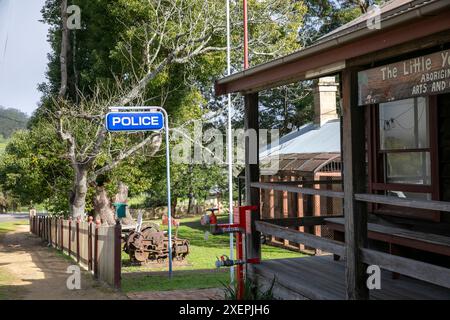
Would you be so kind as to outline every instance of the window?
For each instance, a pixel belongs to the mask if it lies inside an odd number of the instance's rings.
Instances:
[[[380,146],[378,151],[381,155],[383,163],[383,168],[384,182],[398,184],[431,185],[430,141],[429,136],[429,109],[426,98],[420,97],[379,104],[379,136]]]
[[[368,110],[369,122],[368,132],[369,186],[370,192],[403,198],[424,199],[438,199],[438,192],[433,184],[433,177],[437,174],[433,164],[436,156],[433,148],[435,135],[430,127],[435,110],[430,105],[431,97],[418,97],[369,106]],[[378,211],[388,211],[393,214],[403,209],[390,206],[377,205],[372,208]],[[418,215],[424,216],[423,209]],[[409,210],[408,214],[410,215],[415,210]],[[434,215],[428,216],[433,219]]]
[[[429,110],[426,97],[415,98],[379,104],[380,150],[401,150],[412,149],[429,148],[429,127],[428,129]]]

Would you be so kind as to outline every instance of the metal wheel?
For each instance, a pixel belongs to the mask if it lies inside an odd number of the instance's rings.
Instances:
[[[146,262],[148,255],[149,254],[145,252],[140,250],[136,250],[134,253],[134,256],[135,260],[142,263],[142,262]]]

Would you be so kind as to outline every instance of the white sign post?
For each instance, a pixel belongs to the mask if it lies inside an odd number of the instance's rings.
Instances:
[[[149,106],[141,106],[137,107],[110,107],[111,112],[106,115],[105,123],[107,131],[114,132],[129,132],[152,131],[159,131],[165,129],[166,154],[167,195],[168,217],[168,233],[169,267],[169,277],[172,278],[172,226],[171,203],[171,192],[170,169],[170,155],[168,115],[164,108]]]

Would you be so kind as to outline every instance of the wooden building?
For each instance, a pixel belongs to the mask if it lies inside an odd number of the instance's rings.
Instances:
[[[317,108],[317,114],[323,114],[327,117],[326,121],[320,121],[321,117],[316,117],[316,121],[307,124],[280,138],[280,142],[273,146],[269,145],[260,150],[260,158],[262,162],[275,163],[273,170],[260,169],[260,182],[276,182],[295,186],[314,187],[318,189],[342,191],[341,184],[340,123],[336,113],[336,99],[335,95],[332,104],[335,116],[331,118],[328,112],[321,112],[321,108]],[[260,194],[261,204],[261,211],[260,215],[262,219],[270,219],[288,217],[296,217],[342,215],[342,200],[309,195],[262,189]],[[307,248],[302,244],[275,237],[266,237],[270,244],[281,246],[310,253],[321,253],[314,248]],[[299,230],[320,236],[330,234],[325,226],[313,226],[309,227],[299,227]],[[245,169],[240,176],[244,179]]]
[[[327,76],[336,76],[339,80],[342,115],[341,153],[343,166],[342,191],[325,190],[312,186],[271,181],[261,181],[259,163],[250,163],[250,147],[246,144],[245,201],[249,205],[261,205],[261,190],[278,191],[309,196],[333,198],[343,201],[343,218],[329,218],[321,216],[297,217],[291,212],[272,218],[261,217],[260,212],[252,212],[251,229],[246,241],[248,257],[260,257],[260,232],[334,254],[334,256],[325,256],[267,261],[248,266],[249,275],[263,284],[276,277],[275,294],[282,298],[335,299],[396,299],[400,298],[450,299],[450,46],[450,0],[393,0],[382,6],[379,18],[372,16],[370,12],[326,35],[310,46],[292,54],[229,76],[216,82],[216,95],[240,92],[245,98],[245,128],[259,130],[258,92],[285,84]],[[382,270],[381,289],[367,289],[368,265],[378,265]],[[334,230],[335,238],[331,239],[303,232],[299,228],[325,225]]]

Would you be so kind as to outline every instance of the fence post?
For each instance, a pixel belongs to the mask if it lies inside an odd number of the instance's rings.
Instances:
[[[98,236],[100,224],[100,220],[98,219],[96,220],[95,231],[94,250],[94,277],[98,279],[98,240]]]
[[[58,241],[59,243],[58,238],[58,219],[59,218],[55,217],[55,248],[58,249]]]
[[[79,231],[80,217],[77,217],[76,226],[76,241],[77,263],[80,263],[80,254],[79,237]]]
[[[63,252],[64,252],[64,248],[63,233],[63,220],[64,222],[63,218],[60,218],[60,247],[62,251]]]
[[[92,271],[92,222],[93,218],[90,216],[88,219],[88,270],[91,271]]]
[[[52,217],[48,217],[48,226],[49,236],[48,234],[49,240],[49,244],[52,245],[53,245],[52,238]]]
[[[114,233],[114,286],[117,290],[121,288],[121,225],[119,220],[117,218]]]
[[[51,246],[52,242],[51,231],[52,230],[51,227],[51,217],[48,217],[48,242]]]

